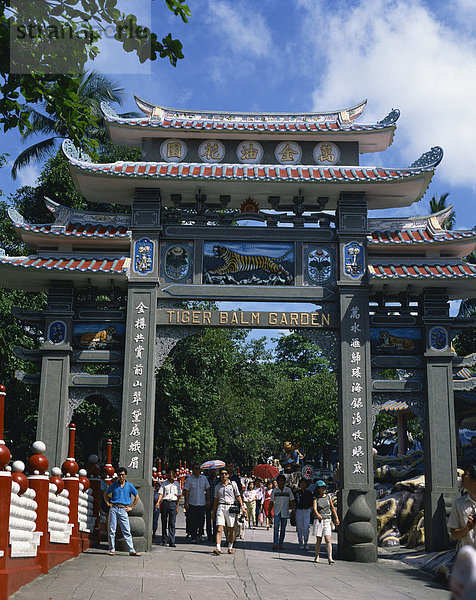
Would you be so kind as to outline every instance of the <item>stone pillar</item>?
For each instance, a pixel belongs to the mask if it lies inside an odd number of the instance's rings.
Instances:
[[[122,411],[120,457],[121,466],[128,468],[128,479],[138,489],[140,500],[134,510],[129,513],[131,528],[135,548],[138,552],[150,550],[152,539],[153,492],[151,477],[153,460],[154,419],[155,409],[155,351],[160,215],[160,195],[158,190],[136,189],[132,213],[131,265],[129,278],[124,363],[124,381]],[[124,541],[118,540],[118,549],[126,550]]]
[[[41,348],[42,357],[37,430],[37,438],[45,442],[47,450],[46,454],[50,464],[55,465],[62,463],[67,452],[68,438],[68,407],[70,363],[72,336],[73,300],[74,290],[73,285],[63,282],[59,282],[48,291],[47,307],[44,313],[45,319],[44,342]]]
[[[367,205],[364,193],[345,193],[340,196],[337,213],[337,233],[339,245],[339,279],[338,283],[341,327],[340,351],[341,355],[339,378],[339,486],[340,490],[338,512],[342,525],[338,528],[339,548],[339,557],[358,562],[377,562],[376,523],[376,500],[373,486],[372,419],[369,307],[369,293],[367,277]]]
[[[424,506],[425,516],[425,546],[427,551],[440,551],[451,547],[446,523],[453,500],[457,495],[457,475],[455,422],[453,388],[452,363],[453,354],[451,349],[449,305],[445,290],[425,289],[422,300],[422,312],[424,343],[425,352],[424,357],[426,374],[427,394],[426,429],[424,439],[425,498]]]

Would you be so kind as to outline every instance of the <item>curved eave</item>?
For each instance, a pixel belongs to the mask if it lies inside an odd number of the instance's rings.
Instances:
[[[464,257],[469,255],[472,251],[476,249],[476,234],[470,237],[464,238],[441,239],[410,241],[401,241],[397,242],[389,241],[378,241],[373,239],[369,239],[368,251],[370,255],[393,255],[400,254],[403,256],[414,255],[426,255],[435,257],[439,256],[458,257]]]
[[[107,262],[122,261],[122,267],[118,270],[97,267],[78,269],[67,268],[67,263],[71,262],[69,258],[58,262],[58,266],[50,266],[56,259],[47,260],[45,266],[34,266],[41,260],[36,257],[8,257],[2,256],[0,260],[0,280],[2,287],[10,289],[18,289],[38,292],[48,290],[58,279],[71,281],[80,285],[92,284],[100,289],[109,289],[113,281],[115,286],[123,287],[127,286],[127,270],[130,262],[128,258],[112,259]],[[99,264],[103,259],[96,259]]]
[[[413,293],[420,293],[429,286],[443,288],[452,300],[464,298],[476,297],[476,266],[460,261],[446,261],[442,259],[415,260],[407,259],[403,265],[397,261],[385,262],[372,258],[368,268],[372,293],[385,290],[390,296],[407,290],[410,284]]]
[[[195,123],[189,127],[174,125],[165,126],[159,123],[145,121],[141,124],[129,124],[125,118],[116,121],[106,117],[105,122],[109,137],[114,144],[130,147],[141,147],[143,138],[164,138],[197,139],[222,138],[239,140],[257,138],[264,140],[276,140],[277,136],[281,139],[300,141],[306,141],[359,142],[359,153],[381,152],[385,150],[392,144],[396,126],[362,125],[357,126],[341,127],[335,130],[331,129],[313,129],[295,130],[287,128],[278,128],[271,130],[248,126],[241,129],[218,126],[208,127],[201,123]]]
[[[278,195],[284,200],[290,200],[302,190],[303,195],[328,197],[327,209],[334,210],[341,191],[365,192],[369,209],[381,209],[408,206],[422,198],[430,182],[435,169],[427,168],[388,169],[367,167],[350,167],[320,168],[315,166],[297,165],[292,167],[260,165],[227,165],[147,163],[115,163],[107,165],[91,164],[70,159],[70,170],[77,189],[91,202],[131,204],[136,187],[160,189],[164,207],[173,206],[170,195],[179,193],[193,197],[200,191],[210,199],[218,199],[221,194],[232,197],[228,207],[238,209],[244,198],[249,195],[266,207],[269,196]]]
[[[13,224],[16,235],[27,245],[31,248],[37,249],[46,248],[51,249],[55,248],[60,249],[70,246],[74,249],[84,247],[90,248],[94,247],[104,251],[111,250],[118,251],[128,249],[130,245],[130,238],[128,233],[127,235],[117,233],[111,234],[107,233],[98,235],[92,235],[84,232],[80,233],[67,233],[52,230],[46,231],[36,231],[19,224]]]
[[[373,218],[368,218],[368,227],[370,231],[396,232],[402,230],[426,229],[434,218],[440,227],[445,220],[453,210],[454,206],[452,203],[450,206],[438,212],[427,215],[414,217],[395,217]]]

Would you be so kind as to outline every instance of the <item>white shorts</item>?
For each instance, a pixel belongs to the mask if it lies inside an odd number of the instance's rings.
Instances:
[[[219,504],[216,511],[216,526],[222,525],[220,526],[234,527],[235,524],[236,514],[230,513],[229,510],[231,505]]]
[[[323,519],[320,521],[315,518],[313,525],[313,535],[316,535],[318,537],[331,536],[332,532],[331,527],[331,519]]]

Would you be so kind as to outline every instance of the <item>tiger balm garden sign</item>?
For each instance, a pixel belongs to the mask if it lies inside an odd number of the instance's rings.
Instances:
[[[159,309],[156,313],[156,325],[169,325],[221,327],[279,328],[336,328],[338,325],[337,314],[329,312],[291,312],[241,311],[233,310],[229,311],[209,310],[167,310]]]

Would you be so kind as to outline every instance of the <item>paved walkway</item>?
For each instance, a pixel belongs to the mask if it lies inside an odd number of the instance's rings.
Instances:
[[[294,528],[288,527],[285,549],[279,552],[271,551],[272,532],[263,529],[246,530],[244,541],[240,541],[234,555],[224,554],[215,558],[211,553],[213,546],[209,543],[193,545],[185,543],[182,517],[179,522],[177,548],[155,546],[151,552],[135,558],[120,553],[113,557],[108,556],[105,549],[93,549],[53,569],[47,574],[28,584],[12,596],[12,600],[102,600],[109,598],[116,600],[156,600],[170,598],[177,600],[352,600],[449,600],[449,592],[421,571],[408,566],[386,554],[381,555],[378,564],[368,565],[338,561],[333,565],[328,565],[326,555],[321,552],[321,563],[312,563],[313,553],[300,551],[297,546]]]

